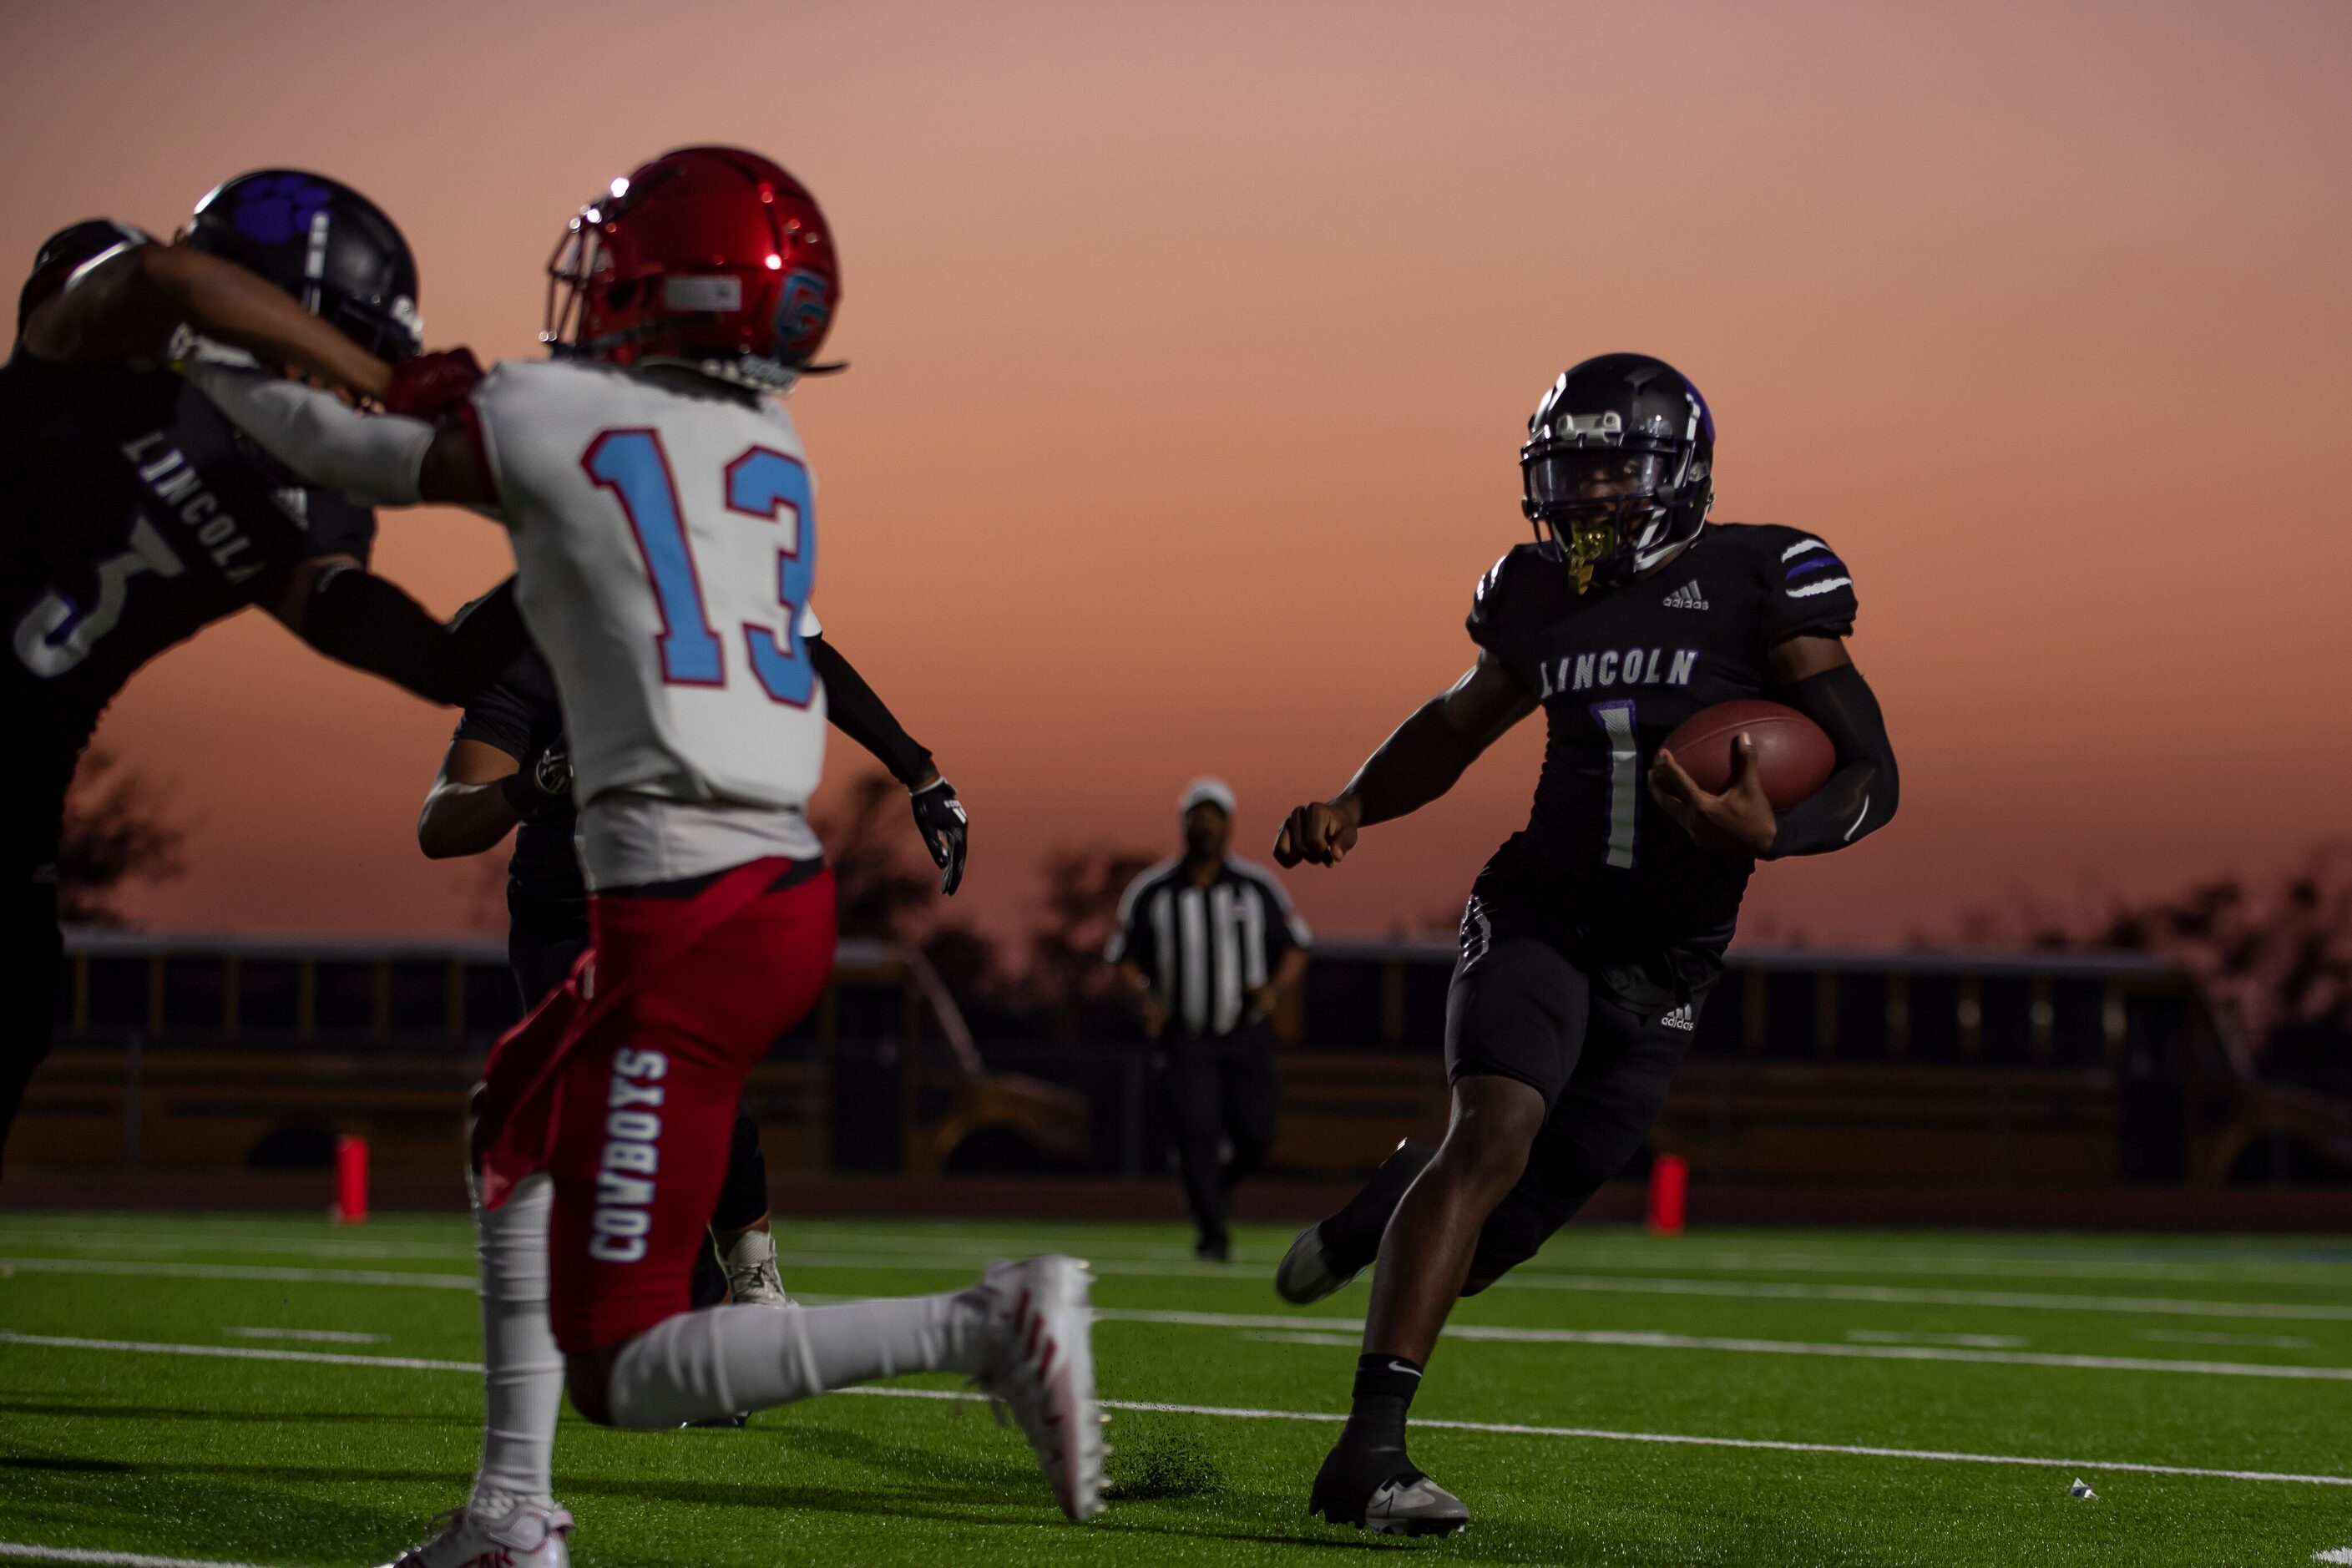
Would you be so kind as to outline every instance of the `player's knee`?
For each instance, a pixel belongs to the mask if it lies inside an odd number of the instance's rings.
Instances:
[[[1490,1141],[1448,1139],[1433,1163],[1428,1179],[1468,1190],[1493,1202],[1516,1185],[1526,1164],[1527,1150],[1524,1146],[1514,1148]]]
[[[1519,1180],[1543,1119],[1542,1098],[1525,1085],[1494,1080],[1475,1093],[1457,1093],[1456,1111],[1434,1163],[1442,1175],[1483,1189],[1507,1190]]]
[[[566,1390],[573,1406],[584,1419],[600,1426],[615,1426],[611,1408],[610,1389],[613,1366],[624,1346],[616,1345],[566,1356]]]

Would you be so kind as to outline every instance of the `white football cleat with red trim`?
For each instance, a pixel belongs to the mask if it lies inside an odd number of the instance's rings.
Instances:
[[[990,1368],[975,1380],[982,1391],[1012,1414],[1034,1450],[1063,1510],[1072,1521],[1084,1521],[1102,1510],[1104,1445],[1091,1349],[1090,1277],[1082,1263],[1064,1256],[1045,1255],[1016,1263],[1000,1263],[990,1268],[979,1287],[991,1303],[993,1345]]]

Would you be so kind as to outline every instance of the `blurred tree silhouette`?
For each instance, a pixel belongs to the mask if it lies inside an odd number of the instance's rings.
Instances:
[[[2352,1094],[2352,844],[2327,844],[2310,851],[2302,865],[2272,884],[2254,885],[2232,877],[2200,882],[2177,893],[2141,900],[2113,900],[2103,916],[2065,918],[2026,903],[2012,921],[1972,917],[1963,929],[1979,941],[2021,931],[2031,945],[2045,949],[2138,952],[2182,962],[2201,976],[2224,1024],[2264,1072]]]
[[[1109,971],[1102,957],[1121,895],[1133,878],[1155,858],[1150,854],[1103,845],[1059,847],[1049,853],[1044,868],[1045,898],[1030,933],[1024,969],[1013,973],[997,942],[961,919],[941,917],[938,879],[909,819],[903,786],[877,771],[860,776],[851,786],[843,807],[816,824],[836,881],[841,935],[905,943],[924,952],[982,1037],[1090,1037],[1124,1031],[1126,1016],[1112,996]]]
[[[839,930],[843,936],[907,942],[918,941],[922,920],[938,899],[938,875],[921,851],[904,788],[886,773],[871,771],[852,783],[844,810],[815,824],[836,883]]]
[[[1105,845],[1058,847],[1049,853],[1044,868],[1046,886],[1043,909],[1031,931],[1029,960],[1021,988],[1034,1020],[1062,1039],[1121,1032],[1127,1025],[1124,1014],[1113,998],[1110,971],[1103,957],[1121,897],[1133,879],[1158,858],[1148,853]]]
[[[60,919],[67,923],[119,927],[125,922],[113,900],[126,882],[169,880],[185,870],[180,853],[186,830],[165,816],[165,792],[136,770],[121,770],[111,753],[93,748],[82,756],[67,800],[58,861]]]

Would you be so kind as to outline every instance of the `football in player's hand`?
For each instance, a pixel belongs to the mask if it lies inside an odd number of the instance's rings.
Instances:
[[[1826,733],[1806,715],[1782,704],[1763,700],[1738,700],[1711,706],[1684,722],[1668,736],[1664,745],[1701,788],[1718,795],[1730,784],[1734,742],[1742,732],[1750,736],[1766,795],[1776,811],[1789,809],[1818,792],[1836,766],[1835,749]]]

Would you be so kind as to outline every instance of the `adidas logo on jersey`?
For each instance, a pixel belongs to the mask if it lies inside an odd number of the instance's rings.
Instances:
[[[1664,607],[1706,611],[1709,606],[1695,579],[1665,596],[1662,603]]]
[[[1660,1019],[1661,1025],[1665,1027],[1685,1031],[1695,1031],[1695,1011],[1692,1004],[1685,1003],[1663,1015]]]

